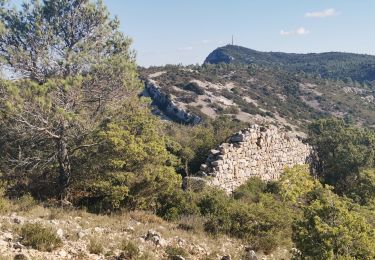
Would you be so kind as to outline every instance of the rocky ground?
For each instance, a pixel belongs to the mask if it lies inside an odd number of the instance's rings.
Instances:
[[[174,259],[178,260],[193,259],[286,259],[288,255],[287,250],[282,250],[276,255],[264,256],[257,254],[240,241],[225,236],[215,237],[209,236],[198,228],[202,220],[185,218],[179,223],[170,223],[162,220],[154,215],[143,212],[136,212],[117,214],[112,216],[94,215],[82,211],[45,208],[38,205],[23,211],[2,213],[0,217],[0,259],[108,259]],[[39,223],[46,227],[51,227],[62,240],[62,245],[51,252],[43,252],[23,245],[19,230],[27,223]],[[124,245],[130,242],[136,248],[136,252],[129,256],[129,249]],[[195,230],[183,230],[191,226],[196,226]]]

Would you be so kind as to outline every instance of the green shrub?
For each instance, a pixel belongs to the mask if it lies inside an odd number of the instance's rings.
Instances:
[[[286,168],[284,172],[281,176],[278,182],[279,188],[279,193],[284,201],[289,201],[293,203],[297,203],[299,201],[309,192],[320,185],[319,181],[314,180],[309,171],[309,165],[297,165],[291,168]]]
[[[193,93],[188,93],[190,94],[186,94],[179,97],[178,100],[184,103],[187,103],[188,104],[196,101],[197,99],[197,95]]]
[[[196,202],[196,195],[191,192],[185,192],[178,189],[170,193],[162,193],[158,199],[157,215],[167,220],[178,220],[181,216],[186,215],[195,214],[199,213],[199,209],[196,205],[195,200]]]
[[[246,183],[238,187],[233,193],[233,197],[238,200],[245,200],[249,202],[259,202],[259,198],[260,194],[265,192],[267,187],[267,183],[263,181],[259,178],[258,177],[254,177],[249,179]]]
[[[184,90],[191,91],[197,94],[198,95],[204,95],[205,91],[205,90],[196,83],[195,82],[191,82],[183,86],[183,88]]]
[[[42,251],[51,251],[61,246],[62,245],[62,241],[57,235],[55,231],[50,227],[45,227],[39,223],[31,224],[29,223],[22,226],[20,230],[21,242],[26,246],[30,246],[35,249]]]
[[[160,133],[161,127],[156,118],[147,107],[147,102],[136,100],[130,100],[125,103],[119,112],[109,120],[107,120],[99,127],[97,132],[93,137],[99,145],[89,153],[84,153],[80,159],[84,162],[82,175],[76,177],[80,180],[80,185],[74,187],[77,193],[83,188],[87,191],[80,202],[94,212],[119,210],[126,207],[131,209],[154,210],[157,202],[157,198],[162,191],[169,191],[180,185],[181,179],[171,164],[171,154],[167,151],[165,141]]]
[[[193,231],[194,229],[194,227],[192,225],[184,223],[179,223],[177,227],[182,230],[187,231]]]
[[[18,205],[19,210],[24,211],[28,211],[32,208],[38,205],[38,202],[29,194],[25,194],[16,201],[17,207]]]
[[[235,115],[239,113],[240,111],[238,107],[234,105],[227,107],[221,112],[224,114],[235,114]]]
[[[214,190],[202,195],[198,203],[202,215],[206,216],[207,220],[204,225],[205,231],[214,235],[222,233],[244,240],[257,250],[262,250],[266,253],[269,253],[277,247],[283,245],[289,246],[291,242],[291,222],[297,215],[289,205],[279,200],[278,196],[269,192],[270,188],[275,184],[269,185],[258,178],[253,178],[235,191],[232,199],[223,192]]]
[[[140,250],[137,245],[130,241],[123,241],[121,248],[122,251],[123,249],[126,258],[129,259],[133,259],[137,258],[140,252]]]
[[[96,181],[90,188],[93,197],[97,198],[96,199],[95,203],[89,203],[89,209],[94,212],[99,212],[111,210],[117,210],[124,205],[124,201],[127,197],[129,192],[128,181],[134,175],[130,173],[125,173],[117,172],[115,173],[107,173],[104,180]]]
[[[261,250],[267,253],[269,253],[281,245],[287,245],[290,243],[292,214],[288,208],[288,207],[272,198],[273,197],[269,195],[261,199],[263,203],[251,204],[250,205],[240,202],[235,203],[231,206],[230,213],[230,219],[231,223],[230,228],[227,233],[233,236],[246,240],[256,250]]]
[[[187,191],[198,192],[203,192],[207,187],[207,181],[202,178],[185,178],[183,181],[183,189]]]
[[[229,214],[226,212],[222,213],[224,214],[210,216],[204,225],[204,230],[209,233],[213,235],[217,235],[221,233],[228,234],[231,227],[231,220]]]
[[[203,194],[202,195],[199,200],[197,204],[199,208],[202,215],[205,216],[216,216],[221,215],[226,213],[230,204],[231,200],[229,196],[223,191],[218,189],[211,188]]]
[[[352,181],[355,185],[353,185],[349,188],[347,192],[349,197],[350,197],[356,202],[362,205],[370,205],[374,206],[375,204],[375,168],[369,168],[367,169],[361,169],[358,174],[354,177]]]
[[[165,250],[165,251],[168,255],[169,260],[170,259],[173,259],[173,256],[181,256],[186,258],[189,254],[188,253],[185,249],[181,247],[171,246],[167,246]]]
[[[301,253],[301,259],[375,259],[375,236],[374,227],[368,224],[366,220],[359,214],[352,210],[352,206],[343,198],[338,196],[329,190],[320,188],[311,192],[313,198],[304,209],[304,214],[302,218],[294,223],[293,230],[293,240]]]
[[[202,215],[208,217],[208,219],[204,225],[205,231],[215,235],[219,233],[227,233],[230,228],[231,222],[229,212],[229,207],[231,203],[231,200],[225,192],[221,190],[216,189],[212,189],[203,194],[198,203],[199,208]]]
[[[13,260],[28,260],[29,259],[26,255],[22,254],[18,254],[14,256]]]

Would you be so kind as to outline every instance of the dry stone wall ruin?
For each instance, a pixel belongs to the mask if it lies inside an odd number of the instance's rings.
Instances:
[[[230,193],[245,182],[252,177],[259,177],[266,181],[273,180],[277,180],[286,167],[291,167],[298,164],[310,163],[312,150],[310,146],[306,144],[292,133],[282,131],[274,126],[265,126],[254,125],[235,134],[229,139],[228,143],[224,143],[216,149],[212,150],[207,159],[206,163],[201,165],[200,170],[196,177],[185,177],[183,185],[185,188],[190,187],[202,187],[207,184],[218,187]],[[154,103],[170,117],[186,124],[197,124],[201,122],[201,118],[178,107],[161,89],[153,80],[150,79],[145,82],[145,90],[152,99]]]
[[[201,165],[201,170],[198,174],[199,178],[186,179],[185,184],[190,181],[198,182],[204,180],[207,184],[219,187],[230,193],[239,186],[247,181],[250,177],[259,177],[266,181],[278,179],[280,175],[287,166],[291,167],[295,165],[309,163],[312,150],[310,146],[304,143],[298,138],[291,133],[281,131],[275,126],[262,127],[257,125],[254,125],[237,133],[230,138],[229,142],[221,145],[216,150],[211,150],[211,154],[208,157],[206,163]]]

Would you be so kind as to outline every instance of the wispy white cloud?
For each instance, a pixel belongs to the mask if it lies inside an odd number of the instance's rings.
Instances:
[[[191,46],[185,46],[187,47],[183,47],[176,49],[179,51],[189,51],[193,50],[193,47]]]
[[[211,40],[210,40],[204,39],[206,40],[202,40],[203,45],[204,44],[207,44],[211,42]]]
[[[339,12],[333,8],[328,8],[330,9],[321,10],[323,11],[309,12],[305,13],[305,17],[312,18],[323,18],[335,16],[339,15]]]
[[[282,30],[280,31],[280,35],[284,36],[299,35],[299,36],[306,35],[310,33],[310,31],[303,27],[300,27],[295,30],[290,31]]]
[[[280,35],[284,36],[288,36],[293,34],[293,31],[287,31],[281,30],[280,33]]]
[[[299,35],[305,35],[310,33],[311,32],[303,27],[299,27],[296,31],[296,34]]]

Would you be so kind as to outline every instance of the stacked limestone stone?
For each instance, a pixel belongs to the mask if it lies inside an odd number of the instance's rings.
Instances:
[[[264,180],[276,180],[287,166],[291,167],[297,164],[303,164],[308,163],[311,152],[311,147],[305,144],[297,138],[292,136],[290,133],[281,132],[274,126],[262,127],[254,125],[249,128],[239,132],[231,137],[229,143],[225,143],[219,146],[217,150],[212,150],[205,164],[201,164],[201,170],[198,174],[205,179],[208,184],[220,187],[228,192],[232,192],[236,188],[252,177],[259,177]]]

